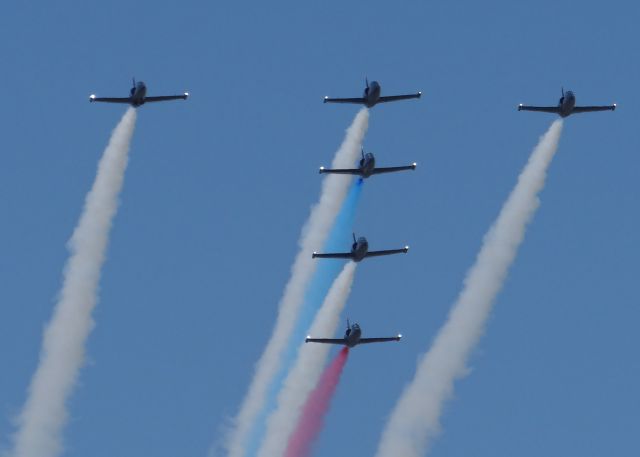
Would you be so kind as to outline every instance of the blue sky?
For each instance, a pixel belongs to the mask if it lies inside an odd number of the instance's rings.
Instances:
[[[100,2],[5,3],[0,14],[2,160],[0,179],[0,436],[5,447],[38,357],[43,326],[49,319],[67,256],[66,247],[104,146],[124,107],[88,104],[88,94],[125,96],[133,76],[147,83],[150,94],[191,92],[190,101],[146,106],[140,110],[122,199],[103,276],[95,330],[88,343],[89,361],[70,404],[71,422],[66,432],[67,456],[204,456],[241,402],[256,362],[269,336],[302,225],[321,188],[317,167],[328,164],[358,108],[322,105],[323,95],[358,96],[367,77],[381,81],[383,93],[423,90],[423,99],[373,108],[364,147],[375,153],[380,165],[419,163],[417,172],[372,178],[363,188],[355,224],[357,232],[367,236],[373,248],[410,244],[410,254],[361,264],[346,313],[369,333],[403,332],[402,344],[353,350],[315,455],[373,454],[388,413],[453,303],[480,243],[535,144],[554,117],[515,111],[518,102],[554,104],[562,86],[575,90],[579,104],[619,103],[617,112],[569,117],[535,218],[480,345],[472,358],[472,375],[461,382],[443,417],[443,433],[430,454],[436,456],[630,455],[636,450],[640,407],[637,286],[639,170],[637,24],[640,8],[635,2],[396,2],[252,2]]]

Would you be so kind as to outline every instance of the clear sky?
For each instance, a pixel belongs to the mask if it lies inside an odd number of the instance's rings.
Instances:
[[[410,244],[410,254],[365,262],[359,267],[346,314],[369,334],[404,333],[401,344],[356,348],[349,359],[315,455],[372,455],[388,414],[455,299],[480,244],[531,151],[554,116],[516,111],[517,103],[556,104],[562,86],[576,92],[578,104],[619,103],[618,111],[568,117],[539,209],[471,364],[472,375],[460,382],[443,418],[443,434],[432,449],[431,456],[619,456],[636,454],[640,420],[637,260],[640,251],[638,201],[640,74],[637,2],[540,2],[151,2],[8,2],[0,7],[1,103],[0,232],[0,442],[5,448],[37,361],[43,327],[50,317],[67,255],[66,247],[108,137],[125,110],[124,106],[89,104],[87,95],[126,96],[132,75],[146,82],[150,96],[190,91],[191,100],[141,107],[131,150],[131,160],[103,276],[95,330],[88,342],[88,363],[70,403],[71,420],[65,434],[68,457],[204,457],[240,405],[276,316],[276,307],[296,251],[301,226],[320,191],[319,165],[328,165],[358,107],[323,105],[322,96],[360,96],[365,76],[380,81],[385,94],[423,90],[423,99],[374,107],[364,147],[375,153],[380,166],[419,162],[416,172],[370,178],[364,185],[355,225],[375,249]]]

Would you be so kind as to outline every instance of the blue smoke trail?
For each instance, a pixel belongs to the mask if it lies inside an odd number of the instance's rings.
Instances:
[[[257,419],[247,447],[246,455],[253,457],[257,455],[258,449],[264,437],[268,415],[276,409],[277,396],[285,380],[287,375],[297,358],[299,343],[303,342],[317,312],[321,306],[333,282],[344,266],[344,262],[332,260],[325,261],[320,260],[306,292],[297,323],[291,335],[290,341],[284,354],[280,368],[267,393],[264,407]],[[358,178],[352,185],[323,247],[323,252],[348,252],[351,247],[351,240],[357,205],[363,186],[363,178]]]

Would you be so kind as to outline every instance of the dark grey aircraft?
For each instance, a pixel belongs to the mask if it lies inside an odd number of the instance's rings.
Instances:
[[[373,175],[407,170],[415,170],[418,165],[414,162],[413,164],[406,166],[375,168],[375,157],[371,152],[366,153],[362,149],[362,157],[359,163],[359,168],[351,169],[327,169],[321,166],[319,170],[321,174],[325,173],[342,174],[358,175],[363,178],[367,178]]]
[[[156,102],[174,100],[186,100],[189,95],[188,91],[180,95],[162,96],[156,96],[150,97],[146,95],[147,90],[146,86],[142,81],[136,82],[134,77],[133,82],[133,86],[130,90],[130,97],[97,97],[93,93],[89,98],[90,102],[101,102],[116,103],[129,104],[134,107],[138,107],[149,102]]]
[[[312,258],[328,258],[349,259],[355,262],[359,262],[368,257],[382,256],[408,252],[409,246],[399,249],[376,251],[368,251],[368,242],[365,237],[360,237],[356,240],[355,234],[353,234],[354,243],[353,241],[351,252],[341,253],[321,253],[313,252]]]
[[[570,91],[565,92],[562,88],[562,95],[557,106],[530,106],[519,104],[518,111],[536,111],[541,112],[554,113],[564,118],[572,114],[579,113],[600,111],[615,110],[617,105],[616,104],[603,106],[575,106],[576,100],[574,92]]]
[[[369,83],[367,78],[366,81],[366,86],[364,90],[363,97],[357,98],[332,98],[325,95],[324,103],[339,103],[362,104],[369,108],[371,108],[378,103],[382,103],[408,99],[421,98],[421,92],[411,94],[391,96],[381,96],[381,89],[380,85],[376,80]]]
[[[393,337],[371,338],[361,338],[361,328],[356,322],[352,325],[349,324],[349,320],[347,318],[347,327],[344,338],[339,339],[321,338],[312,338],[309,336],[305,339],[305,343],[319,343],[343,345],[352,348],[360,344],[383,342],[400,341],[402,337],[401,333]]]

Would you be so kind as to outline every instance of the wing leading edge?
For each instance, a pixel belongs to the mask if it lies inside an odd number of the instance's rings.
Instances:
[[[190,94],[186,93],[185,93],[181,95],[161,96],[153,96],[149,97],[149,96],[145,97],[145,102],[157,102],[175,100],[186,100]]]
[[[402,336],[398,335],[394,337],[371,338],[360,338],[358,344],[362,344],[375,343],[383,342],[400,341]]]
[[[618,105],[614,104],[613,105],[603,106],[577,106],[573,108],[572,113],[594,112],[599,111],[607,111],[609,110],[614,111]]]
[[[357,168],[355,169],[327,169],[323,167],[320,167],[319,172],[321,174],[337,174],[358,175],[362,175],[363,173],[362,169]],[[406,166],[390,167],[385,167],[375,168],[372,172],[373,175],[378,174],[388,173],[407,170],[415,170],[418,164],[414,163],[411,165]]]
[[[321,174],[325,173],[340,174],[358,175],[362,173],[360,169],[327,169],[323,167],[320,167],[319,172]]]
[[[353,253],[350,252],[346,253],[319,253],[315,252],[312,254],[312,258],[331,258],[348,259],[352,259],[354,258]]]
[[[342,345],[346,345],[347,343],[346,339],[340,339],[318,338],[312,338],[308,337],[305,339],[305,343],[311,342],[314,343],[335,344]]]
[[[418,93],[401,95],[387,96],[380,96],[378,100],[378,103],[382,103],[395,101],[399,100],[414,99],[420,98],[422,94],[421,92],[416,92]]]
[[[365,99],[361,97],[355,98],[334,98],[326,96],[324,99],[324,103],[337,103],[358,104],[363,104],[365,103]]]
[[[533,106],[523,105],[521,103],[518,107],[518,111],[530,111],[543,112],[559,114],[561,109],[557,106],[554,107],[552,106],[545,107],[541,106]]]
[[[397,254],[402,253],[407,253],[410,247],[406,246],[404,248],[400,249],[385,250],[377,251],[368,251],[366,255],[366,257],[373,257],[389,255]]]
[[[374,168],[372,174],[380,174],[400,171],[409,170],[415,170],[418,164],[414,163],[412,165],[404,166],[392,167],[388,167]]]
[[[100,102],[115,103],[130,104],[132,100],[128,97],[96,97],[95,95],[91,95],[89,98],[90,102]]]

